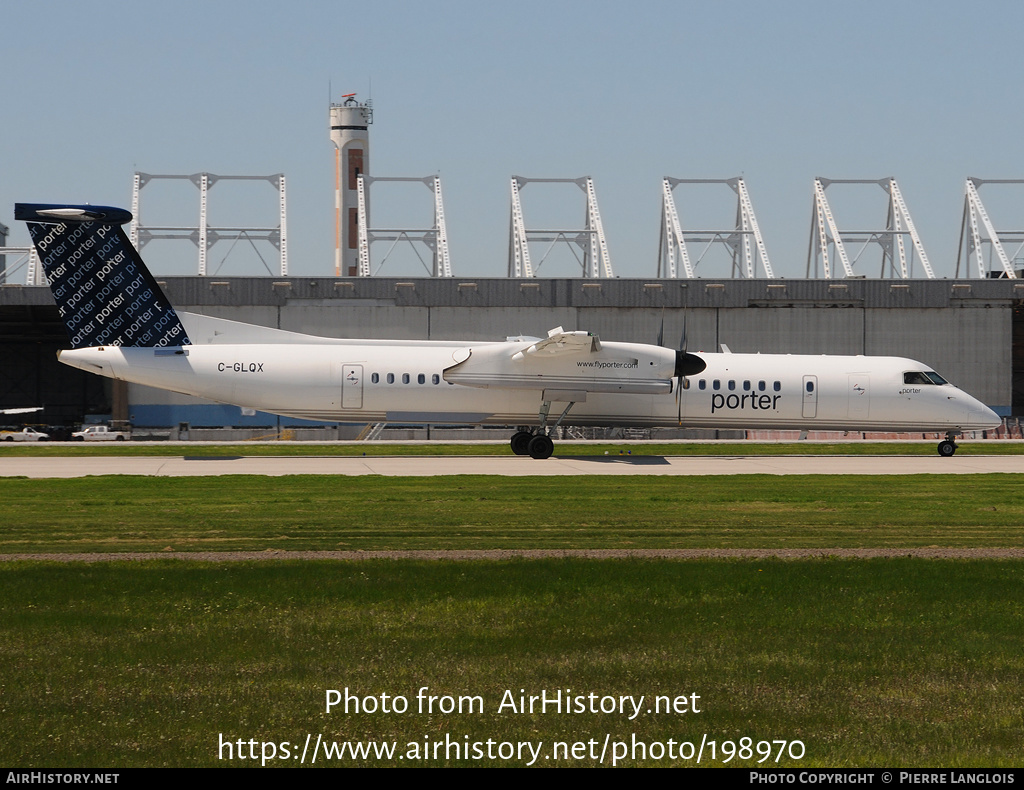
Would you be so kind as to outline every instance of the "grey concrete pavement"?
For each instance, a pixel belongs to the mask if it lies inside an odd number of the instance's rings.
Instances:
[[[285,457],[205,457],[199,455],[178,457],[20,457],[0,458],[0,477],[65,478],[95,475],[194,476],[245,475],[281,476],[302,474],[412,476],[485,475],[522,476],[586,475],[714,475],[759,474],[787,475],[800,474],[853,475],[878,474],[961,474],[1024,473],[1024,455],[963,456],[950,458],[911,456],[756,456],[731,455],[690,457],[632,456],[556,457],[541,461],[516,456],[386,457],[347,457],[325,456]]]

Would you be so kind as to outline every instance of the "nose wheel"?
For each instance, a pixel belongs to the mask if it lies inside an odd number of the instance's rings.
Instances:
[[[948,432],[945,440],[939,443],[937,448],[938,452],[941,457],[952,457],[958,448],[954,441],[956,434],[952,432]]]

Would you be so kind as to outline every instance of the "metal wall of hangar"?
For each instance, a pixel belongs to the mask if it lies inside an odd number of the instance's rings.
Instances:
[[[47,289],[32,289],[41,293],[32,295],[34,303],[27,303],[8,286],[0,286],[0,408],[11,409],[43,407],[42,411],[11,415],[0,415],[0,425],[72,426],[82,421],[86,414],[112,413],[115,397],[116,383],[58,363],[57,350],[67,347],[67,334]],[[36,296],[45,296],[48,303],[40,304]]]
[[[158,277],[170,301],[180,309],[289,330],[333,337],[465,340],[499,340],[511,335],[543,336],[553,327],[588,330],[608,340],[654,343],[664,320],[664,343],[678,346],[686,317],[687,344],[690,351],[717,351],[724,342],[734,352],[895,355],[909,357],[930,366],[1004,415],[1024,413],[1024,370],[1016,370],[1014,358],[1024,363],[1024,284],[1013,280],[657,280],[361,278],[242,278]],[[246,416],[236,409],[132,385],[128,394],[130,414],[138,425],[174,425],[185,420],[195,425],[279,425],[278,418],[260,414]],[[0,307],[10,304],[53,305],[48,289],[0,286]],[[27,357],[10,372],[15,379],[36,375]]]

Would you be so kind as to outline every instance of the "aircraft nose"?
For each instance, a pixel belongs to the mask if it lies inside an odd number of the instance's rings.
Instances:
[[[1002,423],[1002,418],[991,409],[984,404],[972,397],[968,396],[968,401],[966,405],[966,423],[963,428],[971,430],[987,430],[999,427]]]
[[[979,403],[977,408],[971,410],[971,416],[974,421],[979,423],[983,423],[982,429],[993,429],[999,427],[1002,423],[1002,419],[994,411],[983,404]]]

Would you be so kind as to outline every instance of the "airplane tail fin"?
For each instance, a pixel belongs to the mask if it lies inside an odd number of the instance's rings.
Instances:
[[[15,204],[15,219],[26,221],[56,303],[65,323],[72,349],[101,346],[156,347],[190,345],[190,340],[181,321],[121,227],[132,219],[131,213],[122,209],[97,206],[53,204]]]

